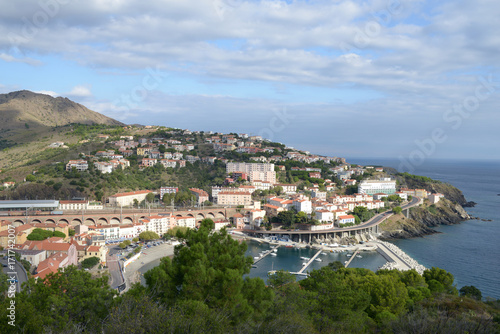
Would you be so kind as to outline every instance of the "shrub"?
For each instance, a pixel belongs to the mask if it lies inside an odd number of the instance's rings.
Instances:
[[[99,258],[94,256],[86,259],[82,261],[82,267],[85,268],[90,268],[96,265],[100,262],[100,260]]]

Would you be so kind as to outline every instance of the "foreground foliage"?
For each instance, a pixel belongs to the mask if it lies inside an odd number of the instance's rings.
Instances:
[[[0,333],[268,333],[499,333],[500,301],[481,302],[480,291],[473,287],[465,287],[460,290],[460,296],[453,284],[453,275],[441,269],[433,267],[420,276],[416,271],[381,270],[375,273],[363,268],[345,268],[339,261],[311,272],[309,277],[297,282],[294,275],[281,270],[270,276],[267,287],[261,279],[247,277],[253,260],[245,255],[246,245],[231,238],[225,231],[213,232],[213,221],[206,219],[199,230],[179,230],[176,235],[186,243],[176,247],[174,259],[163,258],[159,266],[144,274],[149,287],[136,284],[125,294],[115,298],[116,293],[110,289],[106,278],[92,279],[89,273],[71,267],[37,281],[31,279],[16,297],[16,326],[12,327],[5,321],[0,323]],[[6,320],[10,299],[2,293],[0,315]],[[2,284],[0,288],[5,292],[9,285]]]

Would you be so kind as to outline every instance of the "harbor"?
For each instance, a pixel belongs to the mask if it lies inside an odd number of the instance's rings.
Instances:
[[[249,277],[260,277],[266,281],[269,273],[278,270],[285,270],[297,276],[299,280],[305,278],[310,271],[319,269],[332,262],[339,261],[346,267],[365,268],[374,271],[381,269],[394,269],[403,270],[416,269],[420,274],[426,269],[393,244],[377,240],[372,240],[362,244],[340,245],[317,245],[313,246],[287,242],[270,243],[262,239],[258,240],[246,239],[248,246],[247,255],[255,259]]]

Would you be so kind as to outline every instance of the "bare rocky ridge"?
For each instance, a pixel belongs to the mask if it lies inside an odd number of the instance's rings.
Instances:
[[[0,130],[5,131],[19,129],[31,128],[43,126],[50,127],[59,126],[74,123],[91,124],[122,125],[123,123],[88,109],[82,105],[72,101],[67,98],[59,97],[55,98],[48,95],[35,93],[27,90],[23,90],[0,95]]]

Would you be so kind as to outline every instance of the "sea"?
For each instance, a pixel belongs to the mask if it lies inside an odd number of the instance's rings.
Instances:
[[[469,214],[480,219],[469,220],[455,225],[435,227],[439,233],[417,238],[391,241],[410,256],[426,267],[439,267],[453,274],[457,288],[472,285],[481,290],[483,297],[500,298],[500,161],[442,160],[433,160],[429,159],[418,166],[414,166],[413,174],[425,176],[451,184],[461,190],[468,201],[474,201],[478,205],[466,209]],[[267,271],[282,269],[293,272],[300,270],[304,261],[299,257],[312,257],[316,251],[311,249],[280,248],[275,256],[268,256],[251,269],[249,277],[260,277],[267,281]],[[363,252],[361,258],[355,258],[349,266],[376,270],[386,262],[377,252]],[[353,158],[346,161],[354,164],[392,167],[398,169],[402,163],[395,159],[371,159]],[[317,269],[335,260],[343,262],[348,259],[347,253],[327,253],[320,256],[322,262],[314,261],[307,270]],[[254,257],[261,251],[269,249],[269,245],[256,242],[248,242],[247,255]]]

